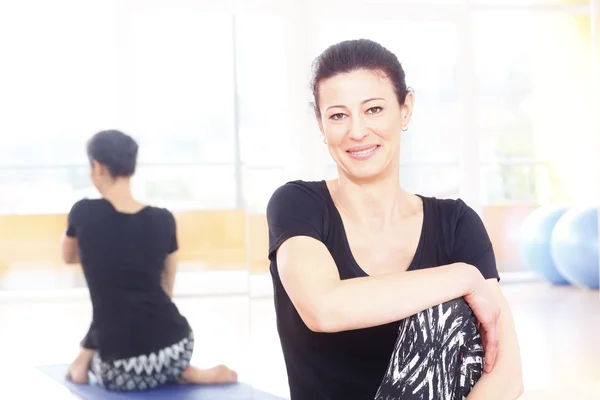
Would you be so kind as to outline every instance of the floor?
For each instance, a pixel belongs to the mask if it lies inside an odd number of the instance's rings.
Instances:
[[[521,345],[526,389],[524,400],[547,400],[600,399],[600,297],[598,292],[569,287],[555,287],[539,282],[503,283],[503,289],[513,310]],[[179,280],[176,289],[176,303],[195,328],[198,339],[193,361],[198,366],[226,363],[238,370],[241,380],[252,383],[256,387],[284,397],[288,396],[285,370],[275,326],[275,319],[269,279],[265,276],[252,277],[233,274],[224,277],[216,273],[194,277],[214,292],[195,297],[191,291],[194,276]],[[84,289],[71,289],[44,293],[16,291],[0,291],[0,353],[2,361],[0,368],[0,398],[15,399],[38,398],[40,392],[47,398],[70,398],[62,388],[41,379],[31,386],[29,378],[34,365],[68,363],[78,351],[78,343],[87,328],[90,316],[90,304]],[[214,279],[231,286],[230,294],[218,293]]]

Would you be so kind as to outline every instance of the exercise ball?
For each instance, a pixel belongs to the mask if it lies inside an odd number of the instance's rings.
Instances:
[[[550,250],[550,244],[552,233],[556,224],[559,220],[569,209],[565,207],[553,206],[544,206],[538,208],[532,212],[525,218],[520,227],[519,244],[519,251],[522,259],[527,268],[548,281],[556,285],[560,285],[569,284],[569,282],[557,269],[552,258]]]
[[[578,208],[570,210],[564,214],[556,224],[551,239],[551,254],[558,271],[572,284],[593,289],[598,289],[600,285],[600,279],[598,245],[598,208]]]

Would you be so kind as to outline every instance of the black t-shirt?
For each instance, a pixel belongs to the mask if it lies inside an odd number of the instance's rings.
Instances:
[[[166,256],[178,249],[175,220],[172,214],[166,209],[148,206],[133,214],[119,212],[105,199],[83,199],[73,206],[68,217],[67,236],[77,237],[80,258],[93,306],[93,320],[83,346],[97,349],[102,359],[108,361],[152,353],[177,342],[189,334],[190,328],[187,321],[180,313],[162,287],[162,274],[164,270]]]
[[[341,280],[367,276],[352,256],[341,218],[325,182],[294,181],[286,184],[276,190],[267,206],[267,216],[269,232],[269,257],[274,288],[277,325],[287,370],[292,400],[373,400],[385,373],[397,338],[399,322],[363,329],[333,333],[318,333],[312,331],[305,325],[284,289],[277,271],[276,251],[283,242],[294,236],[309,236],[324,243],[335,261]],[[478,214],[461,200],[448,200],[420,196],[423,202],[423,226],[417,250],[408,270],[434,267],[462,261],[476,266],[487,279],[498,277],[493,249],[488,235]]]

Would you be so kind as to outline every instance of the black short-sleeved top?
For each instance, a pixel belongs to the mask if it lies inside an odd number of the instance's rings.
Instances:
[[[270,269],[274,287],[277,325],[287,370],[292,400],[369,400],[373,399],[385,373],[396,341],[399,322],[363,329],[333,333],[315,333],[305,325],[284,289],[278,274],[276,255],[277,250],[284,241],[295,236],[308,236],[324,243],[330,252],[337,266],[341,280],[367,276],[352,256],[340,214],[335,206],[325,181],[314,182],[294,181],[283,185],[274,192],[267,207]],[[476,266],[487,279],[499,279],[493,249],[488,235],[478,214],[461,200],[451,200],[420,196],[423,202],[423,226],[417,250],[408,270],[427,268],[458,262],[464,262]]]
[[[178,249],[175,219],[168,210],[149,206],[134,214],[118,212],[111,203],[104,199],[84,199],[73,205],[68,217],[67,236],[77,238],[80,259],[93,306],[93,321],[83,346],[97,349],[104,361],[114,360],[152,353],[177,342],[190,333],[189,324],[162,288],[162,274],[164,270],[166,256]]]

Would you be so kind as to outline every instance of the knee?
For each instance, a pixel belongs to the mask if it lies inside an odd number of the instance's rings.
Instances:
[[[461,341],[465,340],[468,341],[475,339],[479,336],[476,319],[472,310],[466,301],[462,298],[452,300],[442,303],[418,313],[407,319],[403,320],[400,326],[400,331],[411,336],[421,336],[429,341],[441,343],[446,343],[447,336],[453,336],[458,335]]]
[[[459,298],[441,304],[437,307],[440,307],[440,318],[445,320],[438,325],[443,326],[445,331],[460,331],[464,335],[471,337],[478,336],[477,322],[474,314],[468,303],[463,298]]]
[[[476,319],[472,310],[468,304],[463,298],[460,298],[445,302],[424,311],[417,316],[421,330],[430,331],[430,338],[441,343],[446,343],[446,339],[450,336],[455,336],[460,337],[461,343],[464,339],[468,341],[479,336]]]
[[[445,313],[450,315],[454,319],[468,319],[475,320],[474,314],[471,308],[464,298],[460,298],[451,300],[444,303],[440,304],[440,306]]]

